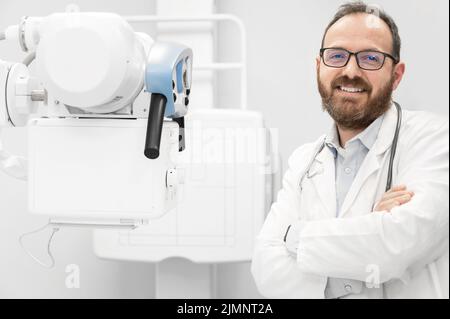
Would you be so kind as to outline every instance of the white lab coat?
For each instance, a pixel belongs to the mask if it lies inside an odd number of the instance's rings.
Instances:
[[[388,212],[372,212],[385,190],[390,151],[397,120],[396,108],[392,106],[387,112],[376,141],[363,162],[342,206],[339,218],[335,218],[336,206],[334,157],[327,147],[318,155],[310,171],[311,178],[304,178],[302,192],[299,187],[300,179],[323,136],[316,142],[299,147],[289,159],[289,167],[283,179],[283,185],[257,239],[252,264],[252,272],[258,288],[263,295],[270,298],[323,298],[328,277],[351,279],[366,282],[361,293],[349,295],[348,298],[449,298],[449,124],[447,118],[424,112],[403,110],[403,119],[393,171],[393,185],[404,184],[416,194],[411,201]],[[283,240],[287,227],[297,221],[300,225],[299,245],[296,256],[289,253]]]

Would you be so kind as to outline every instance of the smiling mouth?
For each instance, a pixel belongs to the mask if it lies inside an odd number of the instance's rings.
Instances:
[[[359,94],[367,92],[368,91],[362,88],[354,87],[337,86],[336,88],[338,91],[353,94]]]

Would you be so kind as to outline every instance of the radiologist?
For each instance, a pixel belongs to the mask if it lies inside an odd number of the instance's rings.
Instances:
[[[289,167],[283,179],[283,185],[257,239],[252,264],[252,273],[259,290],[267,298],[448,298],[449,264],[449,120],[427,112],[402,110],[400,105],[392,99],[393,91],[397,89],[405,72],[405,66],[400,57],[401,41],[396,23],[387,13],[361,2],[353,2],[342,5],[326,29],[317,61],[317,80],[323,108],[334,121],[330,131],[315,142],[301,146],[289,157]]]

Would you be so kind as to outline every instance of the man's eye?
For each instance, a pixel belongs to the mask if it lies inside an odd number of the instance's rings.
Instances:
[[[342,59],[346,57],[342,54],[336,54],[330,57],[333,59]]]
[[[379,60],[378,56],[370,55],[366,55],[368,56],[363,57],[363,59],[368,61],[371,62],[378,62]]]

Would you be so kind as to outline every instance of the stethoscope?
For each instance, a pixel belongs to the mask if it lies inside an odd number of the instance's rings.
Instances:
[[[396,129],[393,140],[391,148],[390,159],[388,169],[388,174],[385,192],[391,189],[392,185],[393,165],[394,160],[396,152],[398,142],[398,138],[402,121],[402,108],[398,103],[394,101],[397,111],[397,122]],[[317,157],[322,151],[326,145],[325,138],[314,153],[314,155],[309,162],[307,168],[304,173],[301,177],[299,184],[300,190],[302,190],[303,181],[306,177],[311,178],[314,176],[310,174],[310,170]]]

